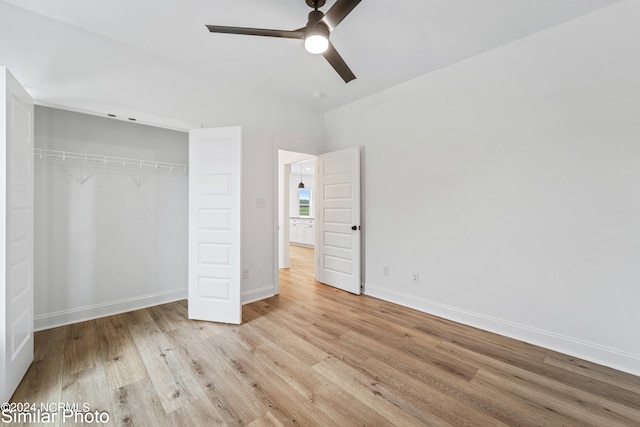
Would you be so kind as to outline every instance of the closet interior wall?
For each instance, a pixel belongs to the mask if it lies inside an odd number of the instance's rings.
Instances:
[[[184,298],[187,293],[188,174],[184,170],[86,162],[78,159],[44,158],[35,158],[35,328],[42,329]],[[188,164],[188,134],[180,132],[44,107],[35,107],[35,146],[42,149]]]

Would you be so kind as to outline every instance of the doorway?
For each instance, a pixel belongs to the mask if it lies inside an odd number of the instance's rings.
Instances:
[[[290,243],[292,231],[300,238],[287,220],[292,205],[295,212],[314,212],[313,221],[307,224],[308,229],[313,228],[314,242],[314,277],[317,281],[354,294],[360,294],[363,290],[361,256],[361,204],[360,177],[361,164],[360,147],[356,146],[337,151],[323,153],[315,156],[278,150],[278,179],[276,184],[278,196],[278,202],[276,206],[278,225],[275,229],[274,248],[278,256],[274,258],[274,294],[279,294],[279,273],[281,269],[290,267]],[[314,181],[317,191],[312,191],[304,204],[299,192],[304,183],[304,174],[299,172],[301,180],[294,188],[297,179],[293,173],[291,164],[314,157],[316,162]]]
[[[315,179],[317,159],[315,155],[282,150],[278,150],[278,228],[279,232],[278,241],[278,274],[280,269],[295,269],[297,273],[309,277],[315,278],[315,258],[314,254],[316,235],[315,221],[316,193]],[[278,278],[274,281],[278,284]]]

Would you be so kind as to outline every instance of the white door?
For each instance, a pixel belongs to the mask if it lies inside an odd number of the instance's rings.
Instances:
[[[33,360],[33,332],[34,310],[33,269],[33,226],[34,181],[33,176],[34,146],[33,125],[34,109],[32,99],[11,74],[4,67],[0,67],[1,82],[0,87],[2,107],[0,106],[1,127],[0,170],[0,243],[0,263],[2,272],[0,298],[0,402],[7,402],[20,382]]]
[[[360,154],[358,146],[349,149],[323,154],[318,157],[316,226],[317,230],[316,249],[316,279],[321,282],[355,294],[360,294],[361,290],[360,244],[361,238],[360,207]]]
[[[189,275],[188,316],[193,319],[241,324],[241,236],[240,232],[241,216],[241,127],[227,127],[225,128],[191,130],[189,136]]]

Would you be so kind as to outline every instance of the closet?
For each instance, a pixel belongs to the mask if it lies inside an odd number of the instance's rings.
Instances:
[[[185,298],[187,294],[188,165],[188,133],[181,132],[45,107],[35,107],[35,221],[35,329],[44,329]]]

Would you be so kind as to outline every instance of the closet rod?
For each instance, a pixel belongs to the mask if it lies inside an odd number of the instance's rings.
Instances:
[[[35,157],[39,159],[50,158],[62,159],[63,161],[70,160],[78,160],[97,165],[115,165],[123,167],[127,166],[131,167],[159,169],[168,169],[171,171],[181,171],[186,172],[188,168],[186,164],[137,159],[82,153],[36,148],[34,149]]]

